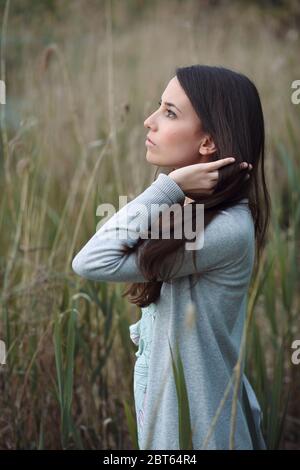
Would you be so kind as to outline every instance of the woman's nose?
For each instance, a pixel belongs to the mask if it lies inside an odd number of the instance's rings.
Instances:
[[[145,127],[150,127],[151,124],[153,120],[151,118],[152,115],[150,115],[145,119],[144,124]]]
[[[156,111],[154,111],[145,119],[144,124],[145,127],[154,128],[156,125]]]
[[[144,122],[144,127],[147,128],[152,128],[152,130],[155,126],[155,123],[148,117]]]

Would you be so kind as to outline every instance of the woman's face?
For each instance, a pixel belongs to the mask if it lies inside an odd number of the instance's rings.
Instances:
[[[149,163],[159,166],[177,168],[197,163],[207,162],[212,160],[212,154],[217,150],[209,134],[203,132],[201,123],[188,98],[175,75],[168,84],[162,96],[161,106],[144,121],[144,127],[149,128],[148,137],[156,145],[150,146],[146,141],[147,151],[146,157]],[[170,103],[175,106],[168,105],[165,103]]]

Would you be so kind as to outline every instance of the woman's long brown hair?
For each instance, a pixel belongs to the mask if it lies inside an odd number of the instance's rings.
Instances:
[[[223,67],[198,65],[176,68],[176,75],[180,83],[201,121],[203,131],[211,134],[217,149],[214,160],[222,159],[228,156],[234,156],[236,160],[234,164],[228,165],[219,169],[219,180],[212,195],[201,197],[189,194],[192,199],[192,221],[194,225],[196,214],[195,203],[204,204],[204,228],[208,225],[219,211],[234,205],[244,198],[248,198],[248,203],[254,223],[256,243],[254,273],[257,272],[260,256],[266,241],[271,204],[264,173],[265,139],[264,118],[259,94],[255,86],[249,78],[242,74]],[[132,283],[121,295],[128,296],[130,302],[143,308],[159,298],[162,284],[170,281],[172,277],[160,274],[160,268],[164,260],[170,260],[170,270],[172,266],[172,260],[183,252],[186,240],[183,229],[181,238],[172,238],[174,231],[174,221],[170,220],[170,239],[139,238],[134,247],[123,246],[124,254],[135,252],[137,265],[143,275],[149,282]],[[239,165],[243,160],[253,165],[250,178],[246,181],[244,172],[240,170]],[[193,250],[193,260],[196,269],[195,255],[197,250]],[[182,204],[182,212],[186,208]],[[160,221],[163,214],[159,214]]]

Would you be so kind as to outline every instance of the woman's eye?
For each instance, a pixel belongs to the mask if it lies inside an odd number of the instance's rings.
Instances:
[[[176,114],[172,111],[169,109],[167,109],[168,114],[169,113],[174,117],[176,117]],[[161,101],[159,101],[158,104],[161,105]]]
[[[176,114],[170,110],[168,108],[167,111],[169,113],[174,117],[176,117]]]

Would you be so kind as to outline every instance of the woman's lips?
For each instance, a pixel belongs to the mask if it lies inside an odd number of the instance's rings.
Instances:
[[[155,145],[148,137],[145,142],[145,145],[148,146],[155,146]]]
[[[153,142],[151,143],[155,145],[155,142],[154,142],[150,139],[149,134],[145,137],[151,142]]]

